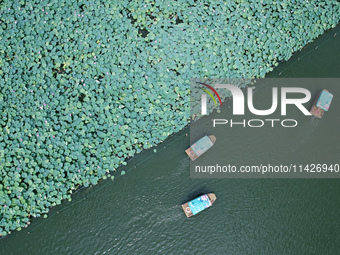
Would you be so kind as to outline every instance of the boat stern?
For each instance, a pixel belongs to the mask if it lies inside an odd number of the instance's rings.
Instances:
[[[182,208],[188,218],[192,216],[193,216],[193,214],[189,206],[188,202],[184,204],[182,204]]]
[[[192,161],[196,160],[198,157],[198,155],[190,148],[192,147],[189,148],[185,151]]]

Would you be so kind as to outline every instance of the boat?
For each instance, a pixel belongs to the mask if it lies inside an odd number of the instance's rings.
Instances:
[[[210,136],[205,136],[200,139],[191,146],[185,151],[191,159],[193,161],[197,159],[199,157],[209,149],[213,146],[216,141],[216,137],[213,135],[208,135]]]
[[[324,112],[329,110],[330,105],[333,98],[333,96],[328,90],[324,89],[318,94],[318,95],[314,102],[312,107],[310,111],[311,114],[319,118],[322,118]]]
[[[214,193],[209,193],[203,195],[188,202],[184,204],[182,204],[182,207],[185,213],[188,218],[204,210],[212,205],[216,199],[216,197]]]

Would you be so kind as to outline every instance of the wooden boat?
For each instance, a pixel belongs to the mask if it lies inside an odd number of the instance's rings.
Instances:
[[[216,137],[213,135],[208,135],[210,136],[205,136],[200,139],[189,148],[185,151],[191,159],[193,161],[197,159],[199,157],[209,149],[213,146],[216,141]]]
[[[325,111],[328,111],[332,100],[334,96],[325,89],[323,89],[318,95],[314,102],[312,107],[310,111],[311,114],[321,119]]]
[[[188,202],[184,204],[182,204],[182,207],[185,213],[188,218],[200,212],[209,207],[213,204],[216,199],[216,197],[214,193],[209,193],[203,195]]]

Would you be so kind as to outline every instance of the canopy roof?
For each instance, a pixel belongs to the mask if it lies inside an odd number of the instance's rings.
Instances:
[[[199,156],[201,155],[211,147],[214,145],[208,136],[205,136],[199,140],[191,146],[191,148],[195,153],[198,157]]]
[[[209,197],[205,194],[189,202],[188,204],[191,210],[194,215],[203,210],[211,206],[211,203]]]
[[[333,95],[330,93],[326,91],[322,91],[320,96],[319,97],[317,101],[316,106],[322,109],[323,110],[328,111],[329,108],[332,100],[333,99]]]

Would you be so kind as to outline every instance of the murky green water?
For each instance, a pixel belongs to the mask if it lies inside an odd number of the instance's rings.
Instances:
[[[0,254],[138,254],[340,254],[340,179],[190,179],[189,174],[189,160],[184,152],[189,144],[189,129],[187,128],[157,147],[157,154],[151,150],[145,152],[131,160],[126,168],[127,174],[118,178],[115,182],[107,180],[100,182],[97,186],[82,190],[75,194],[72,202],[65,202],[61,205],[52,209],[47,219],[35,219],[28,228],[10,235],[0,240]],[[290,61],[281,64],[268,77],[340,77],[340,25],[292,57]],[[217,200],[213,207],[188,220],[179,205],[205,192],[214,192],[217,196]],[[230,145],[226,146],[230,158],[246,159],[250,161],[254,155],[250,151],[234,150],[243,141],[253,142],[243,133],[230,136]],[[302,159],[309,156],[313,150],[303,135],[294,141],[295,150]],[[339,129],[332,121],[324,121],[322,127],[336,141],[340,142]],[[332,108],[330,112],[335,121],[339,122],[338,109]],[[295,153],[284,153],[285,161],[296,159]],[[280,151],[280,140],[290,139],[283,135],[277,139],[275,149]],[[273,146],[270,138],[261,142],[262,147]],[[334,158],[339,154],[339,147],[333,147]],[[339,89],[331,92],[340,96],[340,83]]]

